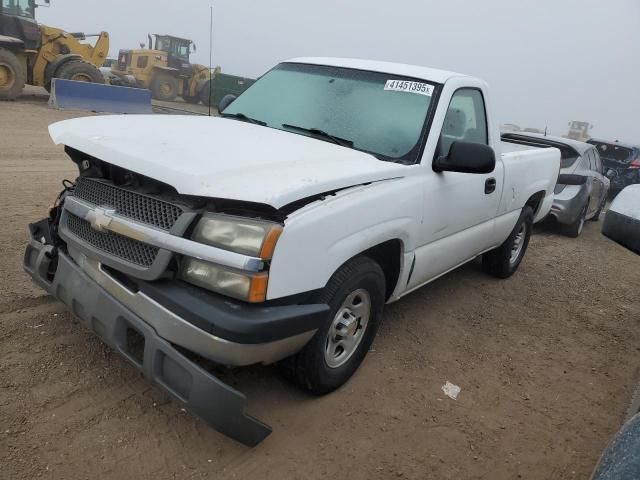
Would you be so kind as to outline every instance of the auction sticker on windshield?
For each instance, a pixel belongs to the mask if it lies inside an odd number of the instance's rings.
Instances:
[[[409,81],[401,80],[394,80],[392,79],[387,81],[383,90],[406,92],[419,94],[429,96],[433,96],[434,86],[426,83]]]

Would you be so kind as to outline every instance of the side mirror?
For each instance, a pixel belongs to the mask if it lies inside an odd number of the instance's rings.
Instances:
[[[586,183],[587,177],[579,175],[573,174],[560,174],[557,181],[557,184],[564,185],[582,185]]]
[[[193,52],[197,52],[197,47],[195,43],[191,44],[193,45]]]
[[[234,102],[237,97],[235,95],[231,94],[226,94],[220,101],[218,107],[218,112],[221,113],[232,103]]]
[[[608,169],[605,174],[606,177],[610,179],[612,179],[616,177],[617,176],[617,172],[616,171],[612,169]]]
[[[487,145],[460,141],[456,141],[451,145],[449,153],[446,157],[441,156],[435,159],[432,165],[433,170],[439,173],[445,171],[466,173],[481,174],[491,173],[494,170],[496,161],[494,150]]]

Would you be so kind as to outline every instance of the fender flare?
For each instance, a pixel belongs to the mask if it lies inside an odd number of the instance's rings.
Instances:
[[[48,63],[45,69],[45,84],[49,84],[56,74],[59,68],[66,63],[73,60],[83,60],[82,56],[78,54],[65,54],[59,56],[52,62]]]
[[[13,49],[24,49],[24,41],[18,38],[4,35],[0,35],[0,48],[5,48],[10,50]]]

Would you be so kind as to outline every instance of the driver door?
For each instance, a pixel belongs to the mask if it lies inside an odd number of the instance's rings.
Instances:
[[[494,236],[495,220],[502,189],[502,163],[497,156],[495,170],[489,174],[477,174],[453,172],[435,173],[430,163],[424,167],[429,170],[425,175],[424,220],[421,229],[420,247],[416,250],[414,273],[407,287],[414,288],[473,258],[490,247]],[[484,97],[478,88],[461,88],[455,92],[448,108],[441,134],[437,155],[447,155],[453,142],[460,141],[489,144],[487,120]]]

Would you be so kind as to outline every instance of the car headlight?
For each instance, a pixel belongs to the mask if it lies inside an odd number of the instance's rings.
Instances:
[[[224,215],[217,215],[211,214],[203,216],[196,226],[192,235],[192,240],[227,250],[260,258],[267,261],[272,258],[276,243],[282,231],[282,225],[277,223]]]
[[[251,273],[234,270],[193,258],[184,257],[180,274],[181,278],[192,284],[238,299],[253,303],[266,301],[266,295],[268,279],[268,272]]]

